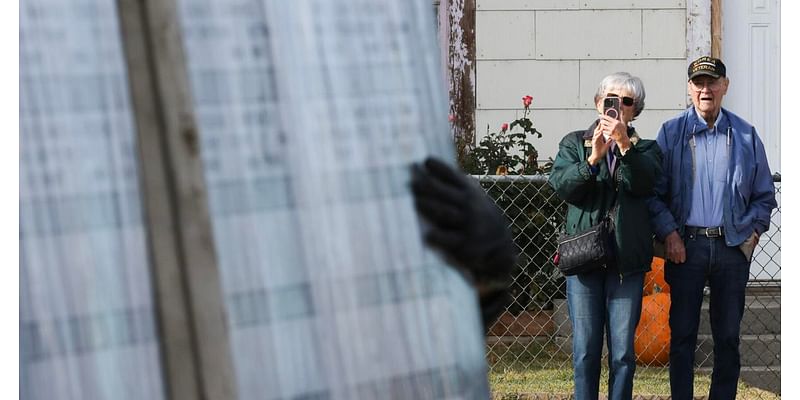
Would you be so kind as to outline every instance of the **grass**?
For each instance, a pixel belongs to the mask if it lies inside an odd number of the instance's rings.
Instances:
[[[515,344],[510,346],[495,344],[490,347],[489,365],[490,369],[489,379],[494,399],[514,399],[539,398],[535,395],[562,395],[566,397],[573,392],[571,357],[555,345],[545,345],[531,343],[526,345]],[[637,366],[634,382],[634,396],[657,397],[667,398],[670,392],[669,385],[668,369],[664,367],[651,367]],[[740,380],[737,399],[769,400],[781,398],[777,394],[747,385]],[[707,395],[710,385],[710,374],[695,373],[695,395]],[[600,380],[600,394],[607,393],[608,372],[605,359]]]

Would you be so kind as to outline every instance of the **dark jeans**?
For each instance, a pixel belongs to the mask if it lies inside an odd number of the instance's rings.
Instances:
[[[607,345],[609,352],[609,400],[629,400],[632,396],[633,380],[635,369],[634,335],[641,313],[644,273],[640,272],[629,275],[620,280],[619,274],[612,270],[601,269],[594,272],[566,277],[569,314],[573,329],[573,363],[576,400],[598,399],[604,332],[607,338]]]
[[[714,400],[723,399],[735,399],[740,369],[740,325],[744,308],[745,288],[749,275],[749,263],[738,247],[727,247],[723,237],[711,238],[687,234],[684,238],[687,262],[680,264],[666,263],[665,278],[671,289],[671,303],[669,324],[671,329],[670,363],[669,367],[672,398],[678,400],[693,399],[694,360],[704,287],[707,281],[710,288],[710,318],[714,348],[714,364],[709,398]]]

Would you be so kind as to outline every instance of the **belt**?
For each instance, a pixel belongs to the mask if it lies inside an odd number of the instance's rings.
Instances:
[[[686,233],[695,235],[704,236],[710,238],[715,238],[724,236],[724,227],[720,226],[714,227],[702,227],[686,226]]]

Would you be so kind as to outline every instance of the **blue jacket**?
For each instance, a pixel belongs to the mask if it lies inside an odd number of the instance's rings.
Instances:
[[[726,187],[724,191],[723,220],[726,244],[731,247],[743,243],[755,230],[759,235],[769,229],[771,212],[777,206],[773,181],[766,157],[764,147],[753,126],[728,110],[721,108],[730,123],[729,138],[729,162]],[[648,202],[654,231],[658,239],[663,241],[668,234],[677,229],[682,236],[690,211],[694,176],[693,153],[690,139],[692,135],[706,129],[708,125],[698,117],[693,107],[689,107],[686,111],[662,125],[656,140],[663,153],[663,173],[656,182],[655,195]]]

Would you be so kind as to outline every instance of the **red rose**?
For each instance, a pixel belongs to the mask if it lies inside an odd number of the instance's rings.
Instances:
[[[501,132],[505,132],[507,131],[509,126],[508,123],[503,123],[501,126]]]
[[[526,95],[526,96],[522,98],[524,107],[527,109],[531,105],[533,98],[532,96],[528,95]]]

